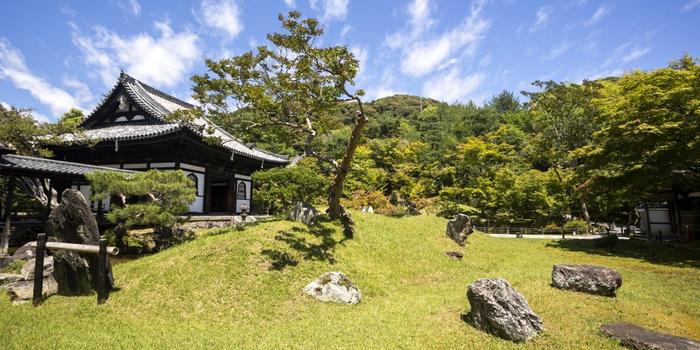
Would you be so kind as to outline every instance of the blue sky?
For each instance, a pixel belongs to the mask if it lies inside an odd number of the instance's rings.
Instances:
[[[398,93],[424,95],[449,102],[484,101],[504,89],[517,92],[529,88],[533,80],[578,81],[619,74],[636,69],[646,70],[663,66],[685,53],[700,57],[700,0],[617,0],[528,1],[524,0],[443,0],[380,1],[349,0],[216,0],[182,1],[109,0],[105,1],[2,1],[0,11],[5,15],[0,23],[0,102],[23,108],[32,108],[37,119],[52,120],[74,106],[89,112],[113,85],[121,69],[150,84],[185,100],[190,100],[190,75],[205,72],[204,57],[217,58],[239,54],[265,42],[265,34],[279,29],[277,14],[293,9],[321,20],[327,30],[322,45],[344,44],[351,48],[362,63],[356,86],[366,89],[369,100]]]

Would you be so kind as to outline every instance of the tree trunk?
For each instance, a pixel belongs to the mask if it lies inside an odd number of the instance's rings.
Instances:
[[[590,218],[585,200],[581,197],[580,202],[582,218],[587,222],[587,233],[591,233],[592,229],[590,221]]]
[[[332,219],[340,219],[344,211],[340,203],[343,192],[344,184],[352,162],[355,152],[360,142],[363,130],[369,119],[362,113],[358,113],[357,120],[342,160],[338,168],[329,192],[329,206],[328,213]]]

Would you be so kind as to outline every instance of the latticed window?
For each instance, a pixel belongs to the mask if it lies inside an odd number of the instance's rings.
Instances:
[[[246,192],[246,184],[243,182],[239,182],[237,190],[237,199],[247,199]]]

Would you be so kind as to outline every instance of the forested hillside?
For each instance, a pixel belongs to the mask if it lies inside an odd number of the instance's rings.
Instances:
[[[347,206],[358,208],[371,204],[377,212],[392,215],[410,215],[425,209],[449,216],[457,211],[471,214],[484,223],[516,223],[522,225],[564,224],[565,218],[626,221],[630,219],[635,205],[664,186],[690,186],[697,183],[698,147],[698,90],[699,69],[696,60],[686,56],[667,67],[647,72],[632,72],[616,78],[580,83],[534,82],[529,92],[518,93],[503,91],[481,106],[474,104],[450,104],[417,96],[397,95],[376,100],[366,105],[367,113],[371,117],[352,167],[345,193]],[[283,179],[296,179],[298,186],[314,182],[313,176],[330,176],[328,169],[307,158],[295,169],[280,169],[257,175],[262,205],[273,212],[287,206],[297,198],[292,190],[285,196],[266,196],[266,190],[273,183],[284,183]],[[329,126],[317,140],[326,153],[340,158],[350,131],[353,113],[351,106],[341,105],[333,115],[327,116]],[[244,136],[266,148],[294,156],[300,147],[285,142],[285,134],[259,133]],[[300,168],[311,168],[304,176],[293,175]],[[326,193],[322,187],[316,194],[322,197]]]

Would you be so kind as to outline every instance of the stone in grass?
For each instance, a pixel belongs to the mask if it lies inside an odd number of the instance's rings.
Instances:
[[[32,279],[28,281],[24,280],[6,285],[7,292],[10,297],[10,301],[14,304],[20,304],[25,303],[31,300],[33,296],[33,287],[34,283]],[[52,295],[56,294],[58,290],[58,285],[53,276],[48,276],[43,279],[42,294],[42,298],[45,299]]]
[[[361,298],[361,294],[358,288],[350,281],[346,275],[341,272],[326,272],[317,279],[303,288],[304,292],[318,300],[324,302],[332,302],[344,304],[356,304],[360,302]]]
[[[467,295],[471,309],[466,316],[468,322],[480,329],[498,336],[504,339],[516,342],[524,342],[533,338],[543,329],[543,323],[539,316],[530,308],[526,299],[519,293],[504,279],[482,278],[469,285]]]
[[[29,280],[33,281],[36,263],[34,258],[29,259],[23,266],[21,270],[21,275],[24,280]],[[52,256],[45,256],[43,263],[43,277],[47,277],[52,275],[54,270],[54,260]]]
[[[464,254],[460,252],[456,251],[449,251],[445,252],[445,255],[452,258],[456,260],[460,260],[463,258]]]
[[[557,288],[613,297],[616,295],[616,290],[622,286],[622,276],[615,270],[600,266],[590,265],[574,265],[560,264],[553,266],[552,277],[552,285]]]
[[[665,334],[651,331],[632,324],[622,323],[614,323],[601,326],[601,331],[606,334],[614,338],[619,340],[622,345],[632,349],[643,350],[700,350],[700,342],[680,337]]]
[[[470,225],[471,224],[469,215],[464,214],[457,214],[453,219],[448,221],[446,232],[447,236],[453,240],[460,245],[464,246],[469,236],[472,232]]]
[[[10,283],[21,281],[23,279],[22,275],[10,273],[0,273],[0,288],[1,288]]]

